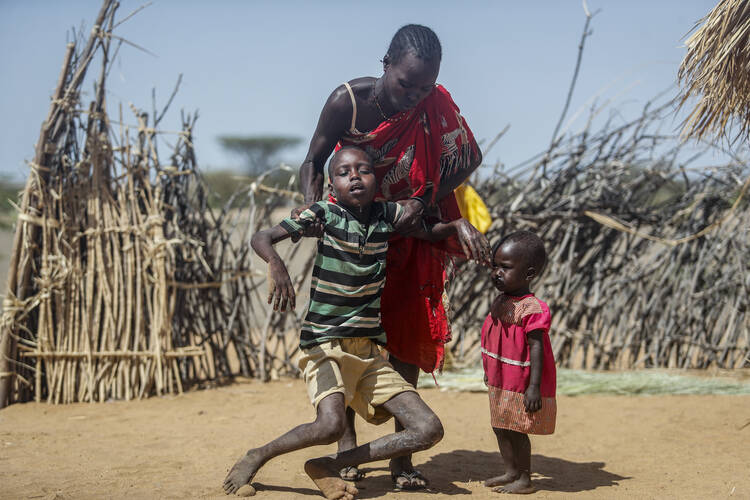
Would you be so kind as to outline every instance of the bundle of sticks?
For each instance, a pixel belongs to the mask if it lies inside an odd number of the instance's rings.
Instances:
[[[20,203],[0,331],[0,406],[31,399],[60,403],[135,398],[183,391],[185,385],[218,381],[237,374],[265,379],[297,371],[291,360],[297,347],[292,337],[273,333],[288,330],[288,317],[272,313],[258,289],[266,272],[252,269],[248,235],[291,195],[288,189],[269,188],[259,179],[222,207],[209,207],[205,184],[196,168],[192,131],[198,115],[183,114],[181,131],[167,133],[158,129],[175,92],[161,112],[146,113],[133,107],[113,121],[106,110],[106,77],[122,40],[113,33],[117,2],[104,0],[89,37],[69,44],[47,118],[43,124],[29,176]],[[80,89],[90,65],[97,57],[101,62],[92,103],[83,106]],[[159,155],[165,133],[173,139],[169,155]],[[303,269],[297,284],[300,289],[307,273]],[[300,248],[288,246],[289,259]]]
[[[746,315],[750,299],[750,206],[748,202],[749,172],[745,159],[734,156],[727,165],[693,169],[692,164],[718,147],[710,145],[690,156],[678,138],[660,131],[670,121],[675,103],[668,102],[653,110],[649,103],[637,119],[614,127],[608,120],[599,131],[591,130],[591,121],[585,129],[556,142],[534,160],[510,170],[499,169],[476,180],[475,187],[489,203],[494,220],[487,237],[494,241],[517,228],[534,231],[544,239],[550,257],[545,272],[533,289],[548,302],[553,313],[551,340],[558,365],[566,367],[605,369],[651,367],[705,368],[709,367],[734,368],[750,366],[750,316]],[[453,359],[470,364],[479,358],[479,311],[485,315],[494,294],[488,270],[461,263],[449,287],[454,326]]]

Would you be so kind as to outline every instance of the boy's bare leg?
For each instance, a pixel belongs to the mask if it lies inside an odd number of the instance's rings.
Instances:
[[[428,482],[414,467],[412,463],[412,455],[410,454],[404,456],[395,458],[390,461],[389,467],[396,486],[403,489],[422,489],[427,487]],[[415,365],[401,361],[393,355],[389,355],[389,361],[397,372],[410,384],[415,388],[418,381],[419,371],[419,367]],[[396,418],[395,425],[395,431],[400,432],[405,429]]]
[[[396,395],[383,405],[403,426],[404,430],[380,438],[350,450],[340,452],[332,457],[323,457],[307,461],[304,469],[328,498],[338,498],[328,496],[326,489],[328,482],[336,480],[343,482],[338,474],[342,467],[399,457],[430,448],[442,439],[444,429],[438,418],[422,400],[416,392],[409,391]]]
[[[526,494],[535,492],[530,479],[530,458],[531,450],[530,441],[527,434],[505,429],[501,429],[503,440],[510,443],[510,450],[501,446],[501,451],[506,467],[506,474],[509,472],[507,468],[510,461],[505,457],[508,450],[512,454],[511,458],[513,473],[517,477],[509,483],[494,488],[493,491],[503,493]]]
[[[349,450],[355,448],[357,445],[356,441],[355,420],[355,413],[353,409],[347,406],[346,411],[346,425],[344,433],[338,441],[338,452]],[[340,474],[341,478],[348,481],[355,481],[361,479],[362,475],[357,466],[353,465],[341,469]]]
[[[330,444],[338,440],[345,430],[345,401],[342,393],[333,393],[320,401],[317,408],[317,416],[314,422],[300,425],[265,445],[248,451],[230,470],[223,484],[224,491],[228,494],[234,493],[241,487],[251,481],[259,469],[272,458],[289,452],[316,445]],[[328,498],[345,499],[351,499],[357,491],[353,486],[339,479],[339,483],[332,483],[328,485],[328,493],[324,492]]]

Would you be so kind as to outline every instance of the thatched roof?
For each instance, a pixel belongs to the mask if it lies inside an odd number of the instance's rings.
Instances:
[[[688,50],[679,70],[679,79],[683,87],[683,94],[680,106],[684,105],[689,98],[696,96],[699,100],[684,124],[683,136],[697,138],[708,136],[733,140],[750,137],[750,0],[721,0],[717,6],[693,28],[694,32],[686,42]]]

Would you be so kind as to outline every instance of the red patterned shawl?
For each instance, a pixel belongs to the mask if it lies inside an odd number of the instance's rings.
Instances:
[[[447,90],[438,85],[417,107],[400,113],[382,123],[374,130],[365,134],[343,136],[337,148],[346,145],[356,145],[363,148],[373,157],[378,188],[375,198],[396,201],[427,193],[433,202],[441,180],[461,169],[467,169],[476,153],[473,135]],[[446,252],[462,254],[456,241],[434,244],[421,240],[395,235],[390,241],[387,255],[386,282],[381,298],[381,320],[387,335],[387,349],[399,359],[416,365],[426,372],[431,372],[441,367],[444,353],[443,345],[450,340],[450,328],[442,301],[444,288]],[[442,220],[454,220],[460,217],[455,197],[452,193],[438,203]]]

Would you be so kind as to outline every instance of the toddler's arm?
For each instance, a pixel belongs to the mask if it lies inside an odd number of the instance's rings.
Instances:
[[[543,337],[544,331],[540,329],[531,331],[527,335],[527,341],[529,345],[530,373],[530,378],[528,386],[524,396],[524,401],[525,409],[529,412],[535,412],[541,409],[541,404],[540,387],[544,354],[543,353]]]
[[[268,263],[269,283],[268,304],[273,303],[273,309],[284,311],[288,303],[291,309],[295,309],[295,292],[285,265],[272,245],[291,236],[280,224],[271,228],[259,231],[252,235],[251,245],[254,250],[262,259]]]

